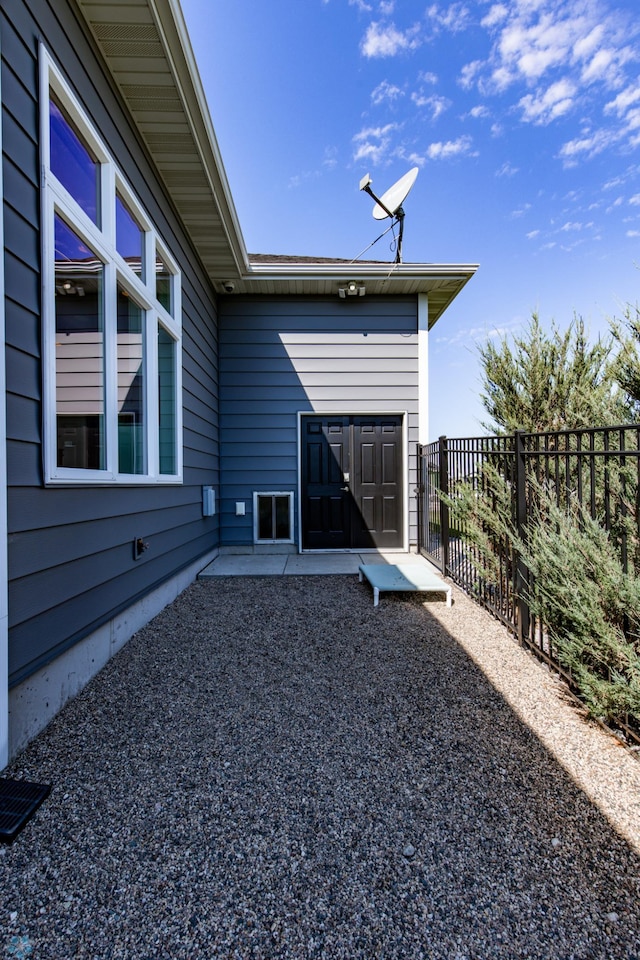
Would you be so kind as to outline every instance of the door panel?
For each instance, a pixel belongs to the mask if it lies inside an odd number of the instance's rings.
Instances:
[[[356,508],[352,520],[352,533],[351,544],[353,548],[401,548],[403,544],[403,488],[402,465],[402,417],[353,417],[352,421],[355,468],[352,489]]]
[[[303,416],[302,421],[302,549],[402,548],[403,539],[402,417],[398,416],[350,417],[329,417]]]
[[[303,417],[302,422],[302,500],[303,549],[343,549],[350,539],[349,527],[350,521],[348,499],[341,487],[345,486],[344,472],[348,471],[350,431],[348,417],[321,418],[317,417]]]

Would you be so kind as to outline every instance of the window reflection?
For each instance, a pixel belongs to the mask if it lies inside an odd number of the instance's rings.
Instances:
[[[142,474],[146,472],[144,441],[145,420],[144,413],[144,312],[123,287],[118,283],[117,300],[117,372],[118,394],[118,468],[120,473],[131,474]]]
[[[95,224],[99,225],[99,178],[100,164],[54,94],[50,91],[50,165],[52,171],[63,186]]]
[[[160,253],[156,249],[156,298],[169,314],[173,314],[172,293],[172,275],[168,267]]]
[[[104,469],[105,448],[104,439],[104,379],[103,264],[61,218],[55,216],[55,274],[57,466],[84,469]]]
[[[143,264],[144,246],[144,232],[128,207],[118,193],[116,195],[116,248],[118,252],[127,262],[130,268],[138,275],[144,278]]]
[[[176,343],[162,326],[158,327],[158,372],[159,394],[159,472],[163,475],[173,475],[177,472],[176,453],[177,425],[176,420]]]

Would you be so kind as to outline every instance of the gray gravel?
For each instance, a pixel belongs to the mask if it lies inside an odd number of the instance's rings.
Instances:
[[[55,784],[50,797],[12,846],[0,847],[0,956],[145,960],[231,958],[445,958],[449,960],[500,958],[640,958],[638,761],[578,715],[549,674],[516,646],[504,629],[457,591],[453,608],[414,596],[386,595],[374,610],[369,586],[351,577],[294,577],[224,578],[196,583],[139,634],[4,774]]]

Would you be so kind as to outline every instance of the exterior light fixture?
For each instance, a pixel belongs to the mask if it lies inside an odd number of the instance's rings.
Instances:
[[[346,287],[339,287],[338,290],[339,297],[344,299],[348,296],[364,296],[366,291],[365,285],[356,281],[350,281]]]

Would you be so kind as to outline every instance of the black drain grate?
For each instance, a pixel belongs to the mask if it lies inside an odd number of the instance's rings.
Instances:
[[[32,783],[28,781],[7,779],[0,778],[0,842],[7,843],[12,842],[50,792],[52,785]]]

